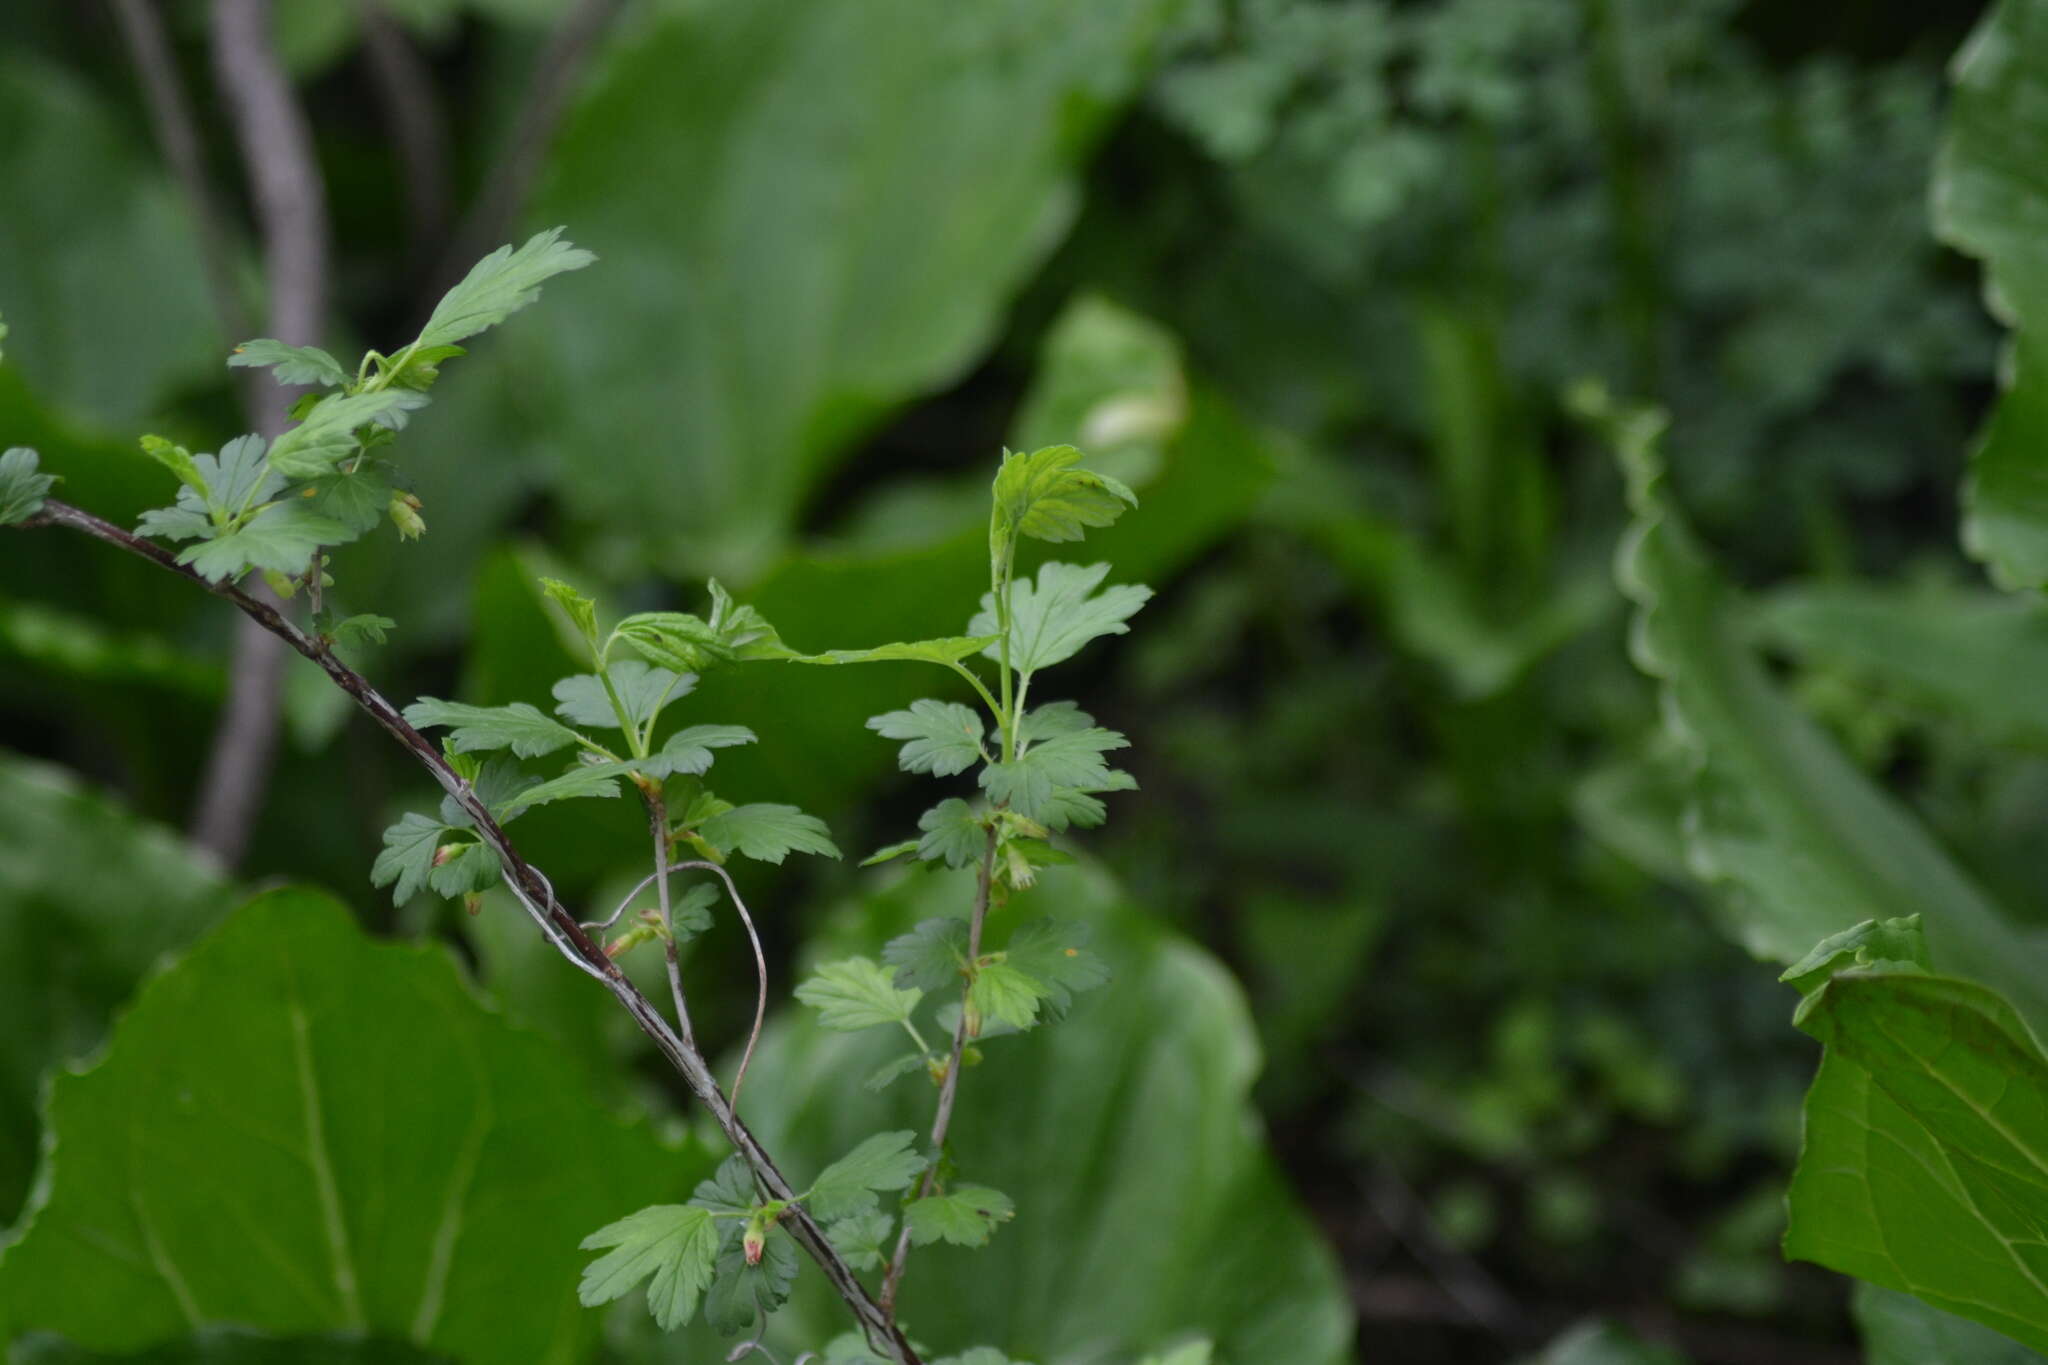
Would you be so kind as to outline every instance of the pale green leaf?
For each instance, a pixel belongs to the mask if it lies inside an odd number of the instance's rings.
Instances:
[[[908,1021],[923,993],[917,989],[899,990],[893,984],[894,975],[867,957],[858,957],[822,966],[796,989],[795,998],[818,1010],[821,1024],[831,1029],[853,1030]]]
[[[590,1308],[619,1299],[646,1280],[648,1308],[663,1331],[672,1331],[689,1322],[705,1289],[710,1285],[721,1234],[709,1211],[699,1207],[672,1204],[646,1207],[584,1238],[579,1245],[582,1250],[613,1249],[585,1268],[578,1290],[579,1302]]]
[[[374,886],[392,885],[393,904],[403,906],[427,884],[435,854],[448,827],[438,820],[410,811],[382,833],[383,847],[372,866],[371,879]]]
[[[823,822],[787,804],[751,803],[736,807],[697,824],[697,833],[725,855],[736,851],[750,858],[780,864],[789,852],[811,853],[836,858],[840,855]]]
[[[633,659],[622,659],[609,665],[606,673],[633,728],[643,729],[663,705],[688,695],[698,682],[694,674],[681,674]],[[551,691],[557,701],[556,712],[578,726],[622,729],[619,715],[604,687],[604,680],[593,674],[580,674],[558,680]]]
[[[1081,453],[1072,446],[1060,445],[1025,453],[1006,452],[993,485],[994,516],[991,544],[999,560],[1014,537],[1020,535],[1051,542],[1078,541],[1088,529],[1108,526],[1137,501],[1130,489],[1112,477],[1080,467]]]
[[[1106,562],[1085,567],[1050,561],[1040,567],[1036,580],[1021,578],[1011,584],[1011,666],[1026,674],[1065,661],[1094,639],[1128,633],[1127,621],[1153,596],[1149,588],[1139,585],[1116,585],[1097,591],[1111,568]],[[967,627],[975,635],[998,635],[999,629],[993,595],[984,593],[980,609]],[[982,652],[992,659],[1001,658],[1000,637]]]
[[[315,346],[294,346],[272,339],[264,338],[244,342],[234,347],[227,362],[230,367],[270,368],[277,383],[281,385],[319,385],[327,387],[340,387],[349,383],[353,377],[329,352]]]
[[[1040,1005],[1052,992],[1047,984],[1005,962],[989,962],[977,967],[968,994],[968,1006],[978,1018],[997,1022],[1018,1030],[1028,1029],[1036,1022]],[[975,1026],[971,1031],[978,1035],[983,1030]]]
[[[490,328],[538,299],[540,285],[556,275],[586,267],[596,259],[594,254],[562,240],[563,227],[556,227],[534,235],[516,249],[507,243],[476,262],[467,275],[441,298],[413,345],[418,348],[434,348],[460,342]]]
[[[982,743],[986,728],[980,713],[965,705],[926,699],[912,702],[908,709],[889,712],[869,719],[866,726],[886,739],[907,741],[900,750],[899,765],[904,771],[929,773],[935,776],[951,776],[967,770],[984,757]]]
[[[335,465],[359,448],[358,429],[373,425],[402,428],[408,413],[426,404],[426,395],[396,387],[352,395],[330,394],[320,399],[299,423],[278,436],[269,448],[269,466],[281,477],[295,481],[315,478],[330,471]]]
[[[188,565],[211,582],[231,580],[254,568],[294,577],[305,574],[315,551],[319,548],[344,543],[355,538],[355,532],[342,523],[311,511],[301,502],[289,501],[262,508],[236,530],[186,546],[177,556],[177,563]]]
[[[18,523],[39,512],[47,494],[56,481],[55,476],[39,472],[37,452],[24,447],[13,447],[0,454],[0,526]]]

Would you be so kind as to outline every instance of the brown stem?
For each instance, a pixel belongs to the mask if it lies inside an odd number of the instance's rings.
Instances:
[[[961,1014],[954,1031],[950,1057],[937,1102],[930,1142],[936,1154],[942,1152],[950,1128],[967,1034],[969,1013],[967,996],[972,987],[971,966],[979,959],[981,938],[990,898],[997,841],[996,830],[990,827],[978,871],[977,886],[970,922],[968,957],[970,977],[963,989]],[[900,1233],[885,1279],[880,1299],[881,1308],[893,1328],[897,1295],[910,1251],[910,1234],[907,1222]],[[918,1199],[930,1195],[935,1184],[937,1169],[936,1161],[926,1169],[918,1189]]]
[[[798,1200],[799,1195],[732,1109],[705,1058],[622,973],[555,897],[548,880],[522,857],[493,816],[432,742],[419,733],[367,680],[339,660],[323,638],[306,634],[271,605],[227,582],[209,582],[162,547],[68,504],[51,500],[20,527],[56,526],[76,531],[135,554],[235,605],[245,617],[321,668],[363,710],[421,764],[470,819],[479,838],[499,857],[509,888],[535,912],[556,948],[581,970],[599,980],[651,1040],[749,1164],[768,1197],[789,1202],[781,1222],[818,1265],[859,1322],[872,1347],[902,1365],[922,1365],[920,1356],[872,1297]]]
[[[270,336],[295,345],[317,343],[324,306],[328,250],[325,196],[309,128],[270,39],[268,0],[214,0],[211,40],[217,75],[247,170],[263,244]],[[229,696],[213,740],[192,825],[193,838],[232,868],[246,850],[255,813],[269,778],[280,728],[285,657],[281,646],[252,621],[238,628],[231,667]],[[251,417],[259,433],[273,437],[287,425],[290,396],[276,384],[254,384]]]

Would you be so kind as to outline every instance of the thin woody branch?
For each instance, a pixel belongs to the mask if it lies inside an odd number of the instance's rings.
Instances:
[[[493,815],[435,746],[363,677],[337,658],[324,638],[304,632],[274,607],[228,582],[209,582],[163,547],[71,505],[50,499],[20,527],[61,527],[95,538],[142,558],[233,604],[253,623],[320,667],[353,701],[427,769],[472,822],[477,836],[498,855],[508,885],[540,922],[551,942],[579,969],[599,980],[649,1037],[746,1160],[769,1198],[790,1202],[782,1222],[819,1267],[858,1321],[872,1346],[903,1365],[923,1365],[919,1355],[832,1245],[774,1162],[732,1108],[705,1058],[693,1043],[680,1036],[655,1005],[632,984],[557,899],[548,880],[521,856]]]

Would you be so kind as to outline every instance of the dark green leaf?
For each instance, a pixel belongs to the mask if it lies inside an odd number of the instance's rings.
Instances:
[[[533,1365],[535,1342],[552,1342],[567,1360],[594,1350],[597,1321],[575,1305],[576,1239],[608,1214],[665,1196],[679,1160],[642,1126],[626,1127],[593,1099],[580,1062],[479,1003],[444,948],[367,940],[345,908],[322,896],[286,890],[258,899],[141,991],[91,1070],[58,1073],[49,1102],[51,1154],[23,1236],[0,1261],[0,1294],[21,1330],[52,1330],[96,1350],[132,1350],[189,1334],[193,1321],[229,1321],[288,1334],[347,1330],[398,1336],[471,1365]]]
[[[403,906],[427,884],[436,852],[448,827],[440,821],[418,813],[409,812],[382,833],[383,847],[372,867],[371,878],[373,886],[392,885],[393,904]]]
[[[304,503],[311,511],[339,522],[358,534],[374,529],[384,518],[393,491],[392,468],[381,461],[365,460],[352,469],[338,469],[310,481],[307,488],[311,495]]]
[[[689,1203],[721,1214],[748,1213],[759,1204],[760,1200],[750,1168],[744,1157],[735,1152],[722,1161],[712,1176],[700,1182],[696,1187]]]
[[[1905,1294],[1860,1281],[1854,1288],[1852,1307],[1865,1350],[1864,1365],[1925,1365],[1929,1362],[1953,1362],[1957,1365],[2040,1365],[2045,1358],[2003,1335],[1968,1320],[1945,1313]]]
[[[354,533],[340,522],[315,514],[298,501],[266,506],[238,528],[218,537],[186,546],[176,558],[212,582],[233,579],[254,567],[295,578],[305,573],[315,550],[354,539]]]
[[[437,854],[437,860],[429,872],[428,885],[436,894],[449,898],[455,898],[489,889],[502,880],[502,867],[497,855],[481,843],[466,842],[449,846],[454,851],[443,858]]]
[[[1037,819],[1051,806],[1054,789],[1071,788],[1082,791],[1112,789],[1117,782],[1101,755],[1128,746],[1128,740],[1118,732],[1096,728],[1062,734],[1032,745],[1019,759],[987,766],[980,773],[979,783],[993,802],[1004,804],[1028,818]]]
[[[759,1264],[747,1265],[740,1242],[740,1227],[729,1228],[714,1280],[704,1303],[705,1320],[722,1335],[731,1336],[750,1329],[762,1312],[772,1313],[786,1301],[798,1269],[798,1253],[788,1234],[777,1227],[768,1232]]]
[[[913,931],[890,940],[884,947],[884,961],[896,969],[894,980],[899,989],[915,989],[928,994],[957,986],[967,965],[966,951],[969,934],[967,921],[956,917],[937,917],[920,922]]]
[[[980,860],[987,844],[987,829],[977,812],[966,802],[958,798],[948,798],[919,817],[919,828],[924,832],[917,844],[918,858],[928,861],[941,859],[950,867],[961,867]]]
[[[811,1187],[806,1203],[814,1216],[827,1223],[873,1212],[879,1205],[878,1192],[903,1189],[924,1172],[928,1163],[914,1148],[918,1135],[907,1129],[871,1136],[821,1172]]]
[[[1015,931],[1004,950],[1006,962],[1033,977],[1046,988],[1047,1007],[1054,1018],[1062,1016],[1070,1006],[1072,994],[1094,989],[1110,981],[1109,967],[1087,947],[1093,931],[1084,921],[1059,921],[1047,917],[1023,924]]]

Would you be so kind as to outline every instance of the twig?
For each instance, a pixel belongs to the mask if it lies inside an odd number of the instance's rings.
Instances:
[[[731,1102],[736,1111],[745,1076],[756,1046],[764,1029],[767,998],[767,971],[761,943],[750,915],[729,873],[721,865],[707,861],[689,861],[674,864],[671,870],[706,870],[714,873],[723,880],[731,900],[742,921],[751,943],[757,967],[757,1008],[754,1023],[737,1069],[731,1092]]]
[[[291,344],[316,343],[324,307],[328,252],[325,196],[308,126],[270,40],[268,0],[216,0],[212,12],[212,45],[218,83],[233,114],[233,127],[247,169],[263,245],[270,335]],[[194,840],[233,867],[245,852],[254,816],[273,764],[281,717],[284,652],[264,629],[245,620],[236,633],[229,696],[209,754],[192,829]],[[259,433],[274,437],[288,422],[289,395],[275,383],[252,387],[252,416]]]
[[[148,0],[112,0],[112,7],[148,103],[153,130],[166,161],[175,174],[194,217],[203,266],[217,317],[234,340],[250,336],[247,311],[237,288],[223,220],[207,174],[201,140],[157,6]]]
[[[135,554],[233,604],[248,618],[321,668],[351,699],[415,758],[468,816],[477,835],[499,858],[508,887],[544,925],[551,943],[583,971],[601,981],[682,1078],[749,1165],[768,1196],[789,1203],[781,1219],[856,1317],[873,1348],[902,1365],[922,1365],[921,1357],[868,1292],[799,1200],[799,1195],[732,1108],[701,1052],[678,1033],[559,903],[546,879],[521,856],[497,821],[432,742],[419,733],[368,681],[337,658],[323,639],[305,634],[271,605],[229,583],[210,583],[160,546],[68,504],[52,500],[20,525],[23,529],[50,526],[76,531]]]
[[[370,73],[380,97],[403,177],[413,269],[424,267],[443,240],[450,214],[448,137],[428,66],[408,35],[379,0],[358,0]]]
[[[966,1039],[969,1013],[965,991],[971,990],[971,982],[963,990],[962,1010],[954,1031],[949,1062],[941,1086],[931,1133],[931,1146],[941,1154],[950,1128]],[[978,873],[976,895],[970,920],[968,958],[970,965],[979,958],[980,943],[990,897],[997,842],[996,830],[990,827]],[[906,1221],[893,1253],[880,1298],[881,1307],[893,1327],[895,1319],[895,1304],[910,1248],[910,1231]],[[936,1181],[937,1161],[924,1172],[917,1198],[928,1197]]]
[[[552,32],[527,84],[528,93],[504,148],[492,159],[495,169],[450,240],[430,283],[429,298],[456,281],[475,259],[504,236],[524,202],[591,50],[623,6],[623,0],[580,0]]]

